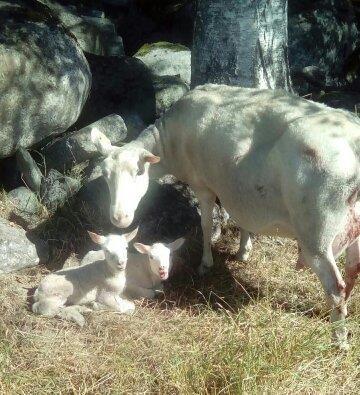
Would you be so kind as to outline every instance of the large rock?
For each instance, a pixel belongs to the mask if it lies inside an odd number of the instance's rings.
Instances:
[[[42,202],[51,213],[54,213],[57,209],[62,207],[72,196],[78,192],[81,186],[80,180],[64,175],[54,169],[51,169],[46,177],[44,178],[40,188],[41,200]]]
[[[320,0],[315,2],[311,0],[305,0],[301,2],[289,1],[289,62],[296,88],[302,93],[307,90],[307,85],[303,86],[304,82],[311,85],[311,81],[306,79],[307,70],[303,68],[310,66],[318,69],[317,73],[321,73],[324,77],[324,86],[340,86],[347,83],[344,67],[350,54],[360,45],[360,34],[352,10],[347,0]],[[304,70],[305,78],[299,78]],[[316,76],[315,81],[320,81]]]
[[[166,111],[178,100],[189,91],[189,87],[180,77],[176,76],[153,76],[153,82],[155,91],[156,107],[156,114],[159,118]]]
[[[107,136],[114,145],[118,144],[126,138],[127,134],[127,129],[123,119],[118,115],[112,114],[97,121],[79,130],[77,130],[62,137],[54,140],[43,148],[42,152],[45,157],[47,168],[54,168],[61,171],[64,171],[69,169],[75,165],[100,155],[99,152],[91,141],[90,134],[92,128],[95,127]]]
[[[117,36],[114,24],[108,19],[104,15],[102,11],[87,9],[81,7],[77,8],[73,6],[65,6],[51,0],[43,0],[43,2],[49,6],[54,13],[76,38],[83,51],[98,55],[111,56],[124,56],[124,50],[121,37]]]
[[[9,192],[8,195],[9,202],[11,206],[10,213],[10,218],[17,223],[26,228],[30,226],[28,225],[34,226],[40,222],[41,220],[45,218],[45,211],[43,205],[40,203],[36,194],[29,189],[25,187],[19,187]]]
[[[22,175],[22,178],[26,186],[35,192],[39,192],[43,176],[37,164],[27,150],[21,147],[20,147],[16,154],[17,165]]]
[[[51,16],[43,6],[36,2],[31,6],[23,5],[29,2],[15,1],[9,3],[1,2],[0,7],[0,148],[0,158],[8,156],[15,152],[18,147],[28,147],[50,135],[64,132],[76,121],[87,98],[91,82],[91,76],[88,64],[77,42],[56,19]]]
[[[135,54],[134,56],[144,62],[155,75],[160,76],[179,76],[186,84],[190,86],[191,78],[191,53],[190,49],[180,44],[175,44],[167,42],[156,42],[158,43],[147,44],[143,45]]]
[[[197,2],[190,0],[131,0],[121,11],[120,7],[112,12],[117,14],[117,30],[124,41],[125,53],[129,54],[133,54],[145,43],[163,41],[183,44],[190,47],[192,42],[195,4]]]
[[[101,118],[111,114],[119,114],[124,120],[128,130],[128,139],[135,137],[141,130],[134,128],[134,119],[138,120],[135,125],[148,125],[154,121],[156,112],[155,93],[152,80],[152,75],[150,71],[140,60],[130,57],[106,57],[87,54],[87,58],[91,68],[93,78],[93,82],[90,97],[86,103],[79,119],[76,125],[79,128],[90,124]]]
[[[27,238],[26,233],[23,229],[4,219],[0,218],[0,252],[1,256],[0,267],[0,273],[8,273],[28,267],[36,266],[40,261],[44,263],[47,261],[48,253],[47,248],[44,242],[39,241],[35,244]]]

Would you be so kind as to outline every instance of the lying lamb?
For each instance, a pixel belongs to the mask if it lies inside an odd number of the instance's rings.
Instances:
[[[162,281],[168,279],[171,262],[171,253],[180,248],[184,242],[184,238],[180,238],[169,244],[155,243],[151,245],[147,245],[140,243],[134,243],[134,247],[140,254],[132,253],[128,254],[128,259],[126,269],[126,280],[124,290],[126,296],[134,299],[144,297],[151,299],[155,297],[155,293],[162,290]],[[101,250],[97,251],[89,251],[81,262],[81,265],[88,265],[95,260],[104,259],[104,252]]]
[[[128,243],[136,236],[137,228],[133,231],[124,235],[117,235],[101,236],[94,233],[88,232],[92,240],[101,246],[103,254],[101,259],[79,267],[61,270],[47,276],[42,280],[34,295],[34,303],[32,307],[33,312],[51,317],[56,316],[73,321],[82,326],[86,323],[81,313],[91,310],[83,305],[90,304],[97,308],[109,308],[121,313],[132,313],[135,307],[132,302],[122,299],[119,295],[123,292],[125,284],[125,270],[127,262],[127,251]]]
[[[171,254],[173,252],[181,247],[185,240],[184,238],[180,238],[168,244],[159,243],[155,243],[149,246],[141,243],[134,243],[134,248],[141,254],[128,254],[128,264],[126,270],[126,281],[124,294],[132,298],[145,297],[151,299],[155,297],[155,292],[163,290],[162,282],[168,278],[171,264]]]

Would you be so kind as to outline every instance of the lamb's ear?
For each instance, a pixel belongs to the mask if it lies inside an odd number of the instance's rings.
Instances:
[[[101,132],[95,126],[91,131],[91,140],[99,152],[103,155],[108,155],[113,151],[115,147],[113,146],[112,145],[110,140]]]
[[[166,245],[171,251],[175,251],[181,247],[185,241],[185,239],[184,238],[180,238]]]
[[[139,228],[138,227],[133,230],[133,231],[126,234],[124,234],[124,238],[125,237],[127,242],[129,242],[135,238],[137,234]]]
[[[88,231],[88,233],[93,242],[100,245],[104,244],[106,240],[106,237],[102,236],[92,232]]]
[[[144,162],[149,162],[147,163],[153,164],[158,163],[160,161],[160,157],[155,155],[154,155],[148,151],[145,151],[142,155],[141,157]]]
[[[151,247],[147,245],[140,243],[139,244],[138,242],[133,244],[134,248],[139,252],[143,254],[149,254],[151,249]]]

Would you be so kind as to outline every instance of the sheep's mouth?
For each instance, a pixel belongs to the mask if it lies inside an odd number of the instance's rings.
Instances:
[[[159,271],[159,275],[161,280],[166,280],[168,277],[168,273],[164,270],[160,269]]]

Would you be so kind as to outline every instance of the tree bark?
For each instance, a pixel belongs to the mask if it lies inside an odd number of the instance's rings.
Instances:
[[[292,90],[288,62],[287,0],[198,0],[195,23],[192,57],[192,87],[208,82],[221,83],[246,87],[277,88]]]

